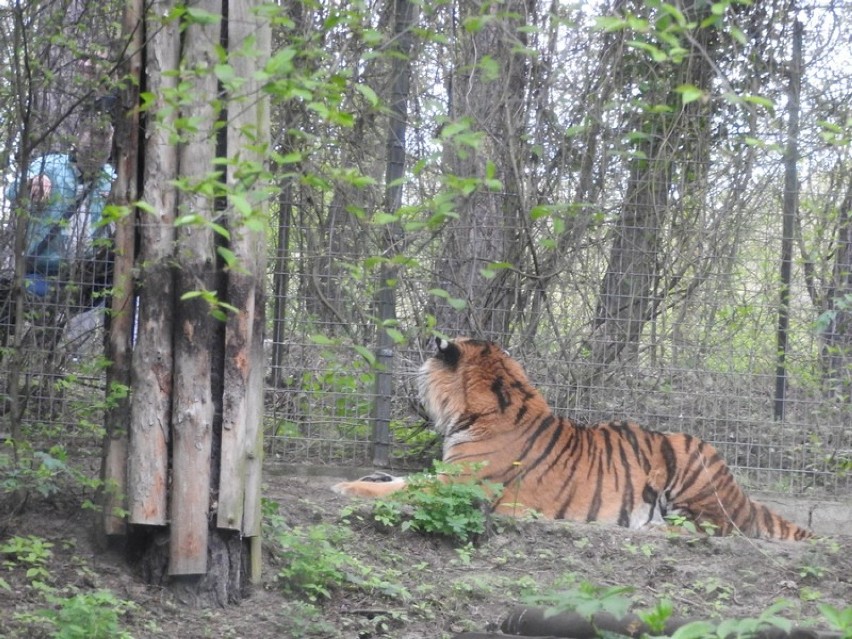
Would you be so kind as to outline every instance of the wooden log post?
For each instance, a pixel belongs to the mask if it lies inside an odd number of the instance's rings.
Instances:
[[[155,21],[144,55],[146,86],[141,198],[138,226],[139,252],[134,271],[138,279],[130,384],[127,501],[130,545],[143,556],[142,571],[149,581],[170,586],[186,603],[223,605],[241,600],[249,572],[255,582],[260,578],[260,500],[263,416],[266,199],[270,196],[264,159],[268,142],[268,108],[254,70],[269,56],[270,27],[253,13],[251,2],[203,0],[193,5],[194,14],[160,23],[160,17],[183,15],[171,0],[153,4],[146,18]],[[224,45],[238,81],[227,83],[214,72]]]
[[[229,48],[236,51],[253,37],[259,59],[236,54],[231,59],[234,75],[242,80],[228,92],[229,125],[226,142],[230,163],[228,167],[228,189],[234,194],[226,210],[230,233],[229,244],[237,267],[228,270],[227,289],[228,303],[237,310],[228,317],[225,341],[222,436],[217,524],[219,528],[239,531],[245,537],[260,540],[260,497],[262,454],[262,415],[265,360],[263,345],[265,306],[264,276],[266,267],[265,238],[266,198],[264,156],[268,142],[268,105],[261,95],[254,68],[264,64],[271,37],[268,25],[251,12],[245,3],[236,3],[230,8],[228,38]],[[251,580],[256,583],[260,578],[260,547],[256,544],[252,549]]]
[[[102,494],[103,532],[108,536],[123,535],[126,531],[126,520],[120,513],[126,509],[128,448],[129,444],[130,398],[128,394],[118,393],[118,386],[129,388],[131,384],[132,344],[134,314],[134,289],[133,272],[135,244],[135,201],[139,198],[138,182],[139,112],[133,108],[138,103],[143,51],[142,32],[138,28],[144,13],[142,0],[133,0],[125,3],[124,30],[129,34],[128,53],[122,72],[127,81],[122,94],[122,102],[129,116],[115,123],[115,155],[117,167],[117,179],[113,187],[113,202],[125,210],[125,215],[116,225],[114,248],[115,253],[107,346],[107,357],[111,363],[107,370],[107,393],[115,393],[114,402],[109,402],[105,420],[106,434],[103,453],[102,470],[103,487]]]
[[[164,527],[168,521],[168,448],[171,436],[170,419],[173,371],[173,302],[174,290],[172,264],[175,237],[174,222],[177,198],[176,189],[165,186],[177,175],[177,149],[168,139],[176,115],[166,109],[166,95],[175,90],[177,83],[176,71],[179,59],[179,24],[171,21],[154,30],[145,49],[145,71],[149,92],[155,100],[151,113],[160,113],[160,122],[150,116],[146,117],[145,128],[142,201],[146,204],[139,218],[140,252],[137,263],[139,284],[138,299],[137,335],[132,360],[130,446],[127,474],[129,523]],[[155,15],[166,15],[174,6],[173,0],[154,1],[150,9]]]
[[[588,617],[575,612],[555,612],[545,608],[518,606],[509,612],[501,624],[502,636],[513,636],[535,638],[552,637],[578,639],[596,639],[602,636],[618,636],[638,639],[649,636],[668,637],[687,624],[698,623],[706,624],[704,630],[707,636],[716,636],[716,628],[718,624],[695,619],[672,617],[666,620],[662,630],[652,628],[637,615],[629,613],[623,617],[617,617],[609,613],[601,612]],[[767,623],[754,630],[753,639],[841,639],[840,633],[820,631],[812,628],[792,628],[788,631]],[[499,636],[486,633],[462,633],[455,639],[483,639]]]

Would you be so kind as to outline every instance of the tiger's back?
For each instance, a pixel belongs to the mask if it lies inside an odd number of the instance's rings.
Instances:
[[[812,536],[808,530],[790,522],[747,497],[716,450],[710,444],[686,434],[666,434],[647,429],[631,422],[613,421],[586,427],[553,414],[540,393],[531,385],[519,363],[493,343],[469,339],[438,340],[438,353],[423,364],[419,379],[421,399],[443,441],[443,460],[474,465],[479,478],[505,486],[497,504],[499,511],[518,514],[533,509],[550,518],[605,522],[633,528],[664,523],[667,515],[682,515],[720,535],[740,531],[743,535],[796,541]],[[346,494],[379,494],[400,488],[399,483],[375,491],[360,481],[336,487]]]

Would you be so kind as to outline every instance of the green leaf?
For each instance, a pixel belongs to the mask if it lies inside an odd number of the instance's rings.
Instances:
[[[458,298],[453,298],[446,290],[438,288],[431,289],[427,292],[435,296],[446,300],[449,306],[456,310],[461,310],[467,307],[467,303],[465,300]]]
[[[700,99],[704,96],[704,92],[700,89],[690,84],[684,84],[677,87],[675,91],[681,94],[682,103],[685,105]]]
[[[465,300],[458,298],[448,298],[447,301],[452,308],[456,310],[462,310],[467,307],[467,303]]]
[[[682,12],[674,6],[664,2],[660,4],[660,10],[671,16],[677,22],[680,27],[685,27],[687,23],[686,19]]]
[[[403,333],[397,329],[387,327],[385,330],[387,334],[396,344],[400,344],[405,343],[406,339]]]
[[[210,12],[196,7],[187,6],[184,16],[184,22],[188,24],[213,25],[219,23],[222,15]]]
[[[189,225],[194,225],[203,224],[204,220],[200,215],[196,214],[186,214],[175,219],[174,224],[175,227],[179,227]]]
[[[303,154],[298,151],[295,151],[284,154],[272,153],[271,156],[274,161],[279,165],[292,164],[300,162],[303,160]]]
[[[668,55],[663,51],[657,47],[647,42],[633,40],[627,42],[627,45],[635,49],[638,49],[644,51],[649,54],[654,61],[660,63],[668,60]]]
[[[501,68],[499,62],[489,55],[483,55],[477,66],[481,69],[482,77],[485,81],[494,81],[501,77]]]
[[[232,82],[236,77],[233,67],[229,64],[218,64],[214,66],[214,72],[216,76],[221,82],[226,83]]]
[[[364,84],[356,84],[354,88],[366,99],[370,106],[374,107],[378,106],[380,101],[378,96],[374,90],[370,87]]]
[[[397,216],[385,212],[377,211],[373,216],[371,221],[373,224],[380,225],[391,224],[399,222]]]
[[[440,129],[440,137],[443,139],[449,139],[461,133],[470,129],[470,123],[467,119],[463,119],[447,123]]]
[[[375,355],[367,348],[361,345],[355,344],[353,348],[361,357],[365,359],[370,366],[375,366],[376,362]]]
[[[334,345],[335,343],[333,340],[322,334],[316,333],[309,336],[310,341],[315,344],[325,346]]]
[[[490,20],[490,16],[481,15],[468,17],[463,20],[463,28],[469,33],[476,33],[482,29]]]
[[[144,213],[155,214],[156,210],[153,206],[143,200],[139,200],[134,203],[134,206]]]
[[[551,213],[552,208],[548,205],[541,204],[533,207],[530,211],[530,216],[533,221],[549,216]]]
[[[566,128],[564,133],[565,137],[573,137],[582,133],[585,133],[588,129],[587,125],[583,124],[583,125],[570,126]]]
[[[595,23],[594,28],[606,32],[611,32],[624,29],[628,23],[624,19],[616,16],[599,16],[595,18]]]
[[[426,291],[430,294],[436,297],[445,299],[449,298],[449,294],[446,290],[438,288],[433,288]]]
[[[739,28],[735,26],[731,26],[729,29],[729,32],[732,38],[740,44],[744,46],[747,45],[748,41],[747,37],[743,31]]]
[[[234,209],[245,217],[250,217],[254,212],[253,207],[244,193],[232,193],[227,197]]]
[[[771,112],[774,112],[775,107],[774,102],[770,99],[761,96],[755,95],[747,95],[743,97],[746,102],[760,106],[764,107]]]
[[[232,268],[238,263],[238,259],[235,253],[229,249],[221,246],[216,249],[217,253],[224,261],[228,268]]]
[[[692,621],[680,627],[672,634],[671,639],[703,639],[715,636],[715,626],[709,622],[703,621]]]
[[[274,54],[268,61],[265,68],[265,72],[274,77],[289,74],[294,68],[293,60],[297,53],[296,47],[285,47]]]
[[[210,228],[216,233],[225,239],[230,239],[230,232],[222,225],[214,223],[210,223]]]
[[[723,15],[729,6],[730,2],[716,2],[711,5],[711,12],[715,15],[719,16]]]

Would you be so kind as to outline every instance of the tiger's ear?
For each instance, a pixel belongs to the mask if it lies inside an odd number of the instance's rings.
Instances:
[[[455,343],[436,336],[436,343],[438,351],[435,357],[453,368],[457,364],[461,354],[461,351]]]

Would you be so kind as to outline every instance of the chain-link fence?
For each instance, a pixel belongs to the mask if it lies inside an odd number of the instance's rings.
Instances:
[[[390,112],[355,106],[351,129],[290,104],[287,121],[336,144],[331,149],[306,136],[281,137],[282,151],[301,154],[282,183],[273,285],[272,383],[266,424],[273,460],[368,464],[385,460],[385,432],[389,432],[389,463],[402,466],[439,451],[423,429],[411,380],[436,332],[497,340],[519,359],[555,409],[584,422],[627,417],[655,429],[689,432],[715,444],[747,485],[787,492],[837,492],[848,489],[852,444],[849,373],[852,341],[848,112],[849,76],[843,61],[847,20],[837,6],[801,11],[789,3],[651,8],[647,3],[615,2],[610,6],[534,11],[520,2],[507,2],[498,16],[474,2],[459,2],[451,11],[424,11],[408,65],[364,55],[363,43],[336,31],[328,36],[335,63],[362,70],[357,79],[393,107]],[[397,180],[393,158],[405,130],[408,171]],[[308,32],[313,13],[294,15],[294,38]],[[411,80],[411,93],[398,92],[401,71]]]
[[[273,69],[284,75],[274,107],[272,173],[281,190],[270,218],[265,431],[268,463],[419,468],[441,453],[418,405],[413,381],[436,333],[495,339],[519,359],[555,410],[583,422],[626,417],[654,429],[688,432],[713,442],[748,486],[791,493],[843,494],[852,484],[852,212],[849,127],[848,15],[842,1],[801,9],[789,3],[697,3],[688,10],[626,1],[593,9],[507,1],[497,14],[490,3],[454,2],[400,16],[389,2],[379,12],[349,10],[348,3],[288,3],[288,19],[277,27]],[[82,271],[49,273],[47,289],[10,256],[26,251],[25,212],[4,200],[3,353],[0,370],[6,382],[2,425],[38,426],[49,442],[96,432],[103,394],[100,286]]]
[[[719,262],[690,290],[685,287],[647,302],[657,310],[643,326],[632,355],[620,354],[609,363],[594,362],[593,353],[607,344],[597,331],[598,304],[612,222],[601,226],[598,242],[585,241],[537,301],[524,288],[496,287],[493,295],[519,301],[511,312],[533,316],[535,324],[517,320],[504,335],[476,329],[473,334],[496,339],[519,360],[556,411],[585,423],[625,417],[657,430],[688,432],[713,442],[747,486],[790,493],[841,493],[850,487],[849,466],[852,456],[851,408],[845,397],[833,394],[821,376],[821,337],[812,311],[795,307],[791,313],[783,419],[776,417],[778,370],[777,338],[779,287],[778,273],[765,266],[779,263],[781,217],[771,213],[743,221],[735,255],[715,255],[706,259]],[[445,302],[445,290],[434,287],[437,258],[408,265],[397,286],[397,324],[402,338],[391,359],[392,400],[383,416],[375,413],[382,396],[377,389],[375,312],[371,274],[353,271],[357,255],[329,257],[316,226],[290,226],[292,252],[280,258],[274,278],[281,287],[274,304],[280,324],[276,339],[269,341],[271,370],[267,392],[266,428],[270,462],[369,466],[373,461],[376,423],[390,422],[390,465],[399,468],[419,467],[440,454],[440,446],[431,439],[417,401],[413,378],[422,361],[434,352],[431,336],[437,302]],[[423,252],[438,254],[448,240],[444,233],[423,238]],[[451,337],[462,334],[454,325],[436,327]],[[480,230],[454,229],[468,240]],[[792,296],[803,296],[801,280]],[[717,212],[708,211],[709,225]]]

